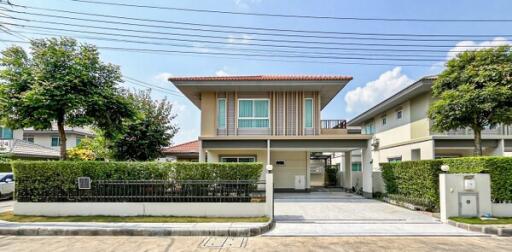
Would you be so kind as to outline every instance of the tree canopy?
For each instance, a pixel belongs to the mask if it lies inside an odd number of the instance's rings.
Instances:
[[[81,44],[71,38],[32,39],[29,53],[19,46],[12,46],[1,52],[0,68],[0,117],[2,124],[15,129],[26,127],[33,127],[38,130],[51,129],[54,122],[59,130],[61,159],[66,159],[66,138],[64,126],[79,126],[90,125],[105,130],[109,135],[119,130],[124,120],[134,116],[134,110],[118,86],[122,79],[119,67],[115,65],[101,62],[98,50],[95,46],[87,44]]]
[[[150,90],[132,93],[128,95],[129,98],[135,106],[138,113],[135,119],[124,124],[124,128],[121,134],[113,140],[112,146],[114,158],[118,160],[138,160],[140,161],[153,160],[161,156],[162,147],[170,145],[172,139],[178,130],[177,126],[173,124],[173,120],[176,116],[173,112],[173,106],[168,100],[152,100],[150,94]]]
[[[473,130],[475,143],[475,155],[482,155],[481,132],[484,128],[494,127],[499,124],[512,124],[512,52],[509,46],[502,47],[486,49],[475,51],[467,51],[448,61],[446,69],[438,76],[433,85],[433,96],[435,100],[429,109],[429,116],[432,120],[434,129],[440,131],[445,131],[469,127]]]

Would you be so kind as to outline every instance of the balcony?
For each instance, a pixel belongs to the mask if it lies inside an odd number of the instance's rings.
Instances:
[[[333,135],[346,134],[348,133],[346,120],[336,119],[338,120],[321,120],[321,129],[320,134],[323,135]]]
[[[495,136],[512,135],[512,126],[510,125],[499,125],[493,128],[489,128],[482,130],[482,135],[485,136]],[[473,134],[473,130],[469,128],[460,129],[447,131],[445,132],[441,132],[441,133],[433,131],[431,127],[431,135],[450,136],[472,136]]]

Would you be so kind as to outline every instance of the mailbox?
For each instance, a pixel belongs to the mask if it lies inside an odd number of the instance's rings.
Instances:
[[[465,176],[464,179],[464,190],[467,191],[472,191],[476,189],[476,182],[474,176]]]

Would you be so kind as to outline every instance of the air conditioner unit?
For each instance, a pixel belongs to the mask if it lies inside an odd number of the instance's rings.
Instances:
[[[378,149],[379,145],[379,139],[377,138],[372,138],[371,143],[371,147],[372,145],[373,149]]]
[[[78,188],[82,190],[92,189],[91,188],[91,179],[88,177],[78,177],[78,181],[77,179],[78,184]]]

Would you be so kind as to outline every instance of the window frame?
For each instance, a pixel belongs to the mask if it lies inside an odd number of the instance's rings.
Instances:
[[[237,100],[237,114],[236,112],[237,120],[237,127],[240,128],[240,120],[268,120],[268,127],[244,127],[242,128],[249,129],[266,129],[271,128],[270,114],[271,114],[270,102],[270,98],[240,98],[238,99]],[[267,117],[254,117],[255,109],[255,105],[254,101],[263,101],[267,101]],[[240,117],[240,102],[243,101],[248,101],[246,100],[253,101],[252,108],[252,117]]]
[[[400,107],[395,110],[396,112],[396,119],[399,120],[403,118],[403,109],[404,108]]]
[[[225,98],[217,98],[217,104],[216,108],[217,116],[216,121],[218,130],[219,129],[226,129],[227,127],[227,99]],[[219,122],[219,114],[220,102],[219,101],[223,100],[224,102],[224,126],[222,127],[220,127]]]
[[[35,139],[35,136],[33,135],[24,135],[23,138],[23,140],[27,142],[34,143]]]
[[[256,156],[249,156],[239,155],[241,156],[235,155],[232,155],[228,156],[220,156],[219,158],[219,162],[224,163],[240,163],[239,159],[240,160],[242,158],[249,158],[254,160],[251,162],[257,162],[257,160]],[[237,162],[224,162],[223,159],[227,159],[228,158],[233,158],[237,159]],[[251,163],[249,162],[242,162],[245,163]]]
[[[387,114],[383,114],[381,117],[381,121],[382,125],[386,125],[387,123]]]
[[[52,135],[51,138],[51,147],[59,147],[61,143],[61,141],[60,136],[56,135]],[[54,145],[53,143],[53,139],[56,138],[57,138],[57,145]]]
[[[309,97],[308,98],[304,98],[304,109],[303,118],[304,128],[309,129],[313,129],[314,127],[315,110],[314,107],[314,99]],[[306,124],[306,101],[309,100],[311,101],[311,125],[309,128]]]
[[[13,129],[6,127],[0,127],[0,139],[5,140],[10,140],[14,139],[14,133]],[[10,130],[10,137],[4,137],[4,133],[6,129]]]

